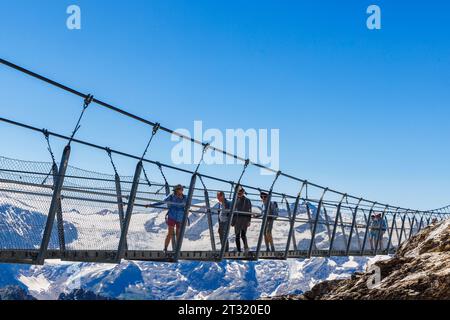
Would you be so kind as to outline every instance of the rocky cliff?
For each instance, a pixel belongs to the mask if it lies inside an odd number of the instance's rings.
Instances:
[[[309,291],[301,295],[282,296],[274,299],[305,300],[407,300],[416,299],[427,300],[431,299],[450,300],[450,221],[445,221],[437,224],[432,224],[406,242],[401,245],[396,255],[390,259],[375,262],[367,272],[354,274],[350,279],[327,281],[318,284]],[[375,281],[377,271],[380,276],[379,281]]]

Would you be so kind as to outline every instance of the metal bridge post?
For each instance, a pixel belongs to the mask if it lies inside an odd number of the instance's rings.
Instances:
[[[293,240],[294,246],[294,250],[297,250],[297,245],[295,239],[295,234],[294,230],[295,226],[295,221],[299,206],[301,198],[301,195],[305,186],[306,182],[304,182],[297,196],[294,206],[294,209],[291,216],[290,211],[290,207],[288,211],[290,220],[290,225],[288,237],[284,255],[284,259],[287,259],[290,248],[291,239]],[[289,204],[287,202],[287,198],[286,200],[287,205],[289,208]]]
[[[177,239],[176,245],[176,249],[174,257],[174,262],[177,262],[179,259],[183,241],[184,236],[188,220],[189,213],[192,202],[197,177],[198,173],[194,173],[191,178],[187,199],[184,210],[184,215],[179,234],[179,239]]]
[[[135,201],[136,199],[136,195],[138,190],[140,178],[143,168],[142,160],[137,163],[134,176],[127,207],[126,214],[121,232],[120,241],[119,239],[119,244],[116,256],[116,261],[119,263],[125,257],[125,253],[127,246],[127,236],[128,232]]]
[[[324,196],[328,190],[328,188],[325,188],[323,193],[321,197],[317,208],[316,215],[314,222],[312,233],[311,240],[308,251],[307,256],[309,258],[311,257],[313,248],[315,243],[315,237],[317,229],[318,222],[320,217],[320,212],[322,208]]]
[[[347,255],[348,257],[351,246],[352,239],[353,233],[355,227],[357,214],[359,206],[363,199],[361,198],[358,203],[354,210],[353,215],[352,223],[351,227],[347,244],[346,253],[346,257]]]
[[[423,222],[423,215],[422,215],[420,220],[418,229],[418,233],[422,230]]]
[[[257,243],[255,259],[258,260],[260,256],[260,251],[267,223],[268,215],[272,214],[271,210],[270,209],[271,205],[272,191],[271,189],[267,197],[267,203],[264,210],[263,215],[260,232]]]
[[[213,252],[217,251],[216,250],[216,246],[214,234],[212,216],[212,212],[209,195],[206,185],[203,180],[201,175],[198,175],[199,179],[204,189],[204,194],[206,210],[207,219],[209,231],[211,246]]]
[[[359,231],[358,224],[356,221],[355,226],[355,233],[358,245],[359,250],[361,250],[362,249],[362,245],[360,237],[360,233]],[[361,209],[363,214],[365,215],[365,213],[364,209]]]
[[[39,252],[35,260],[36,264],[40,265],[44,264],[45,258],[50,240],[54,222],[57,210],[61,207],[61,192],[70,155],[71,148],[70,145],[67,145],[64,150],[59,168],[58,176],[54,188],[51,202],[47,219]]]
[[[427,222],[426,226],[429,226],[430,224],[430,222],[431,216],[429,215],[426,220],[427,220]]]
[[[209,193],[208,195],[208,191],[205,187],[204,191],[204,195],[205,199],[206,210],[208,225],[210,237],[212,251],[216,252],[216,246],[214,232],[213,228],[212,213],[210,202]]]
[[[116,172],[115,174],[115,180],[116,194],[118,207],[118,211],[120,228],[121,232],[123,231],[124,227],[125,220],[124,207],[122,194],[120,177]],[[127,248],[126,239],[125,241],[125,246],[127,250]]]
[[[281,174],[281,172],[278,172],[270,188],[269,193],[267,197],[265,209],[263,215],[261,226],[261,228],[258,240],[256,250],[256,257],[255,255],[256,260],[258,260],[260,256],[260,251],[267,224],[268,217],[271,213],[272,215],[271,208],[271,202],[273,191],[274,186],[276,182]]]
[[[408,238],[409,239],[411,239],[412,235],[413,236],[415,221],[416,223],[416,218],[414,214],[412,221],[412,223],[410,225],[410,232]]]
[[[293,232],[291,235],[291,227],[293,228],[292,224],[293,220],[290,205],[287,200],[288,199],[283,199],[285,200],[286,208],[288,216],[290,228],[289,228],[287,240],[286,244],[285,251],[283,258],[285,261],[287,258],[287,254],[289,250],[291,241],[293,234]],[[294,247],[295,252],[296,250],[296,243],[295,236],[293,241]]]
[[[229,217],[225,232],[224,231],[223,237],[221,242],[222,244],[220,252],[219,261],[222,261],[224,257],[226,249],[226,245],[229,235],[231,228],[232,221],[236,210],[238,192],[239,192],[240,185],[238,182],[235,186],[231,204],[230,212],[228,216]]]
[[[338,205],[337,209],[334,223],[333,228],[332,235],[330,240],[330,244],[329,248],[328,257],[331,257],[331,252],[333,249],[333,245],[334,243],[337,230],[337,226],[339,219],[341,209],[343,201],[347,196],[347,194],[344,194],[342,198]]]
[[[121,230],[123,230],[124,225],[124,217],[125,219],[124,211],[124,207],[122,194],[121,185],[121,181],[119,176],[116,172],[115,177],[115,183],[116,191],[118,206],[118,211],[120,223]]]
[[[406,242],[409,238],[409,237],[411,230],[411,221],[412,221],[410,216],[407,217],[409,225],[409,231],[408,233],[408,228],[406,225],[405,228],[405,240]]]
[[[387,247],[387,251],[388,253],[390,252],[390,248],[391,246],[393,233],[394,229],[394,224],[396,229],[397,229],[396,218],[397,220],[397,214],[399,210],[399,208],[397,208],[393,216],[393,220],[391,225],[391,229],[389,235]]]
[[[326,224],[326,225],[328,236],[329,241],[331,238],[331,233],[330,222],[328,214],[325,206],[323,207],[324,213]]]
[[[65,245],[64,224],[62,213],[62,208],[61,199],[58,199],[58,205],[56,214],[59,245],[61,253],[64,254],[66,246]],[[52,166],[53,178],[53,185],[54,189],[56,188],[58,176],[58,166],[54,162]]]
[[[306,211],[308,218],[308,224],[310,231],[311,235],[313,232],[313,220],[312,218],[310,206],[308,204],[308,198],[306,195],[305,203],[306,207]],[[315,242],[314,245],[314,249],[318,249],[315,246]]]
[[[347,243],[347,237],[345,229],[344,220],[343,222],[342,214],[340,214],[339,217],[339,222],[341,229],[343,237],[344,243],[345,247]]]
[[[398,244],[400,246],[402,242],[403,233],[404,229],[405,221],[407,217],[407,215],[409,211],[408,209],[405,214],[404,214],[402,218],[402,222]]]

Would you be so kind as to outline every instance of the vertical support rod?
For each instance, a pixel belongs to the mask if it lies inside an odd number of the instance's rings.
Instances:
[[[123,231],[124,227],[124,223],[125,217],[124,210],[123,197],[122,198],[121,182],[120,177],[116,172],[115,177],[116,197],[117,198],[118,210],[120,228],[121,232]]]
[[[229,219],[227,223],[225,233],[224,231],[223,237],[221,242],[222,244],[220,252],[219,261],[222,261],[224,257],[226,248],[226,242],[228,239],[231,228],[232,221],[236,210],[238,192],[240,187],[240,183],[236,183],[234,188],[234,192],[232,197],[231,210],[229,214]]]
[[[67,145],[64,150],[62,156],[56,183],[54,188],[51,202],[47,219],[39,252],[35,260],[36,264],[40,265],[44,264],[45,258],[49,243],[57,210],[61,203],[61,192],[70,155],[71,148],[70,145]]]
[[[287,242],[284,255],[284,259],[287,259],[290,248],[291,240],[292,240],[294,244],[294,248],[295,252],[297,249],[297,245],[295,239],[295,234],[294,230],[295,226],[295,221],[298,210],[301,197],[301,195],[305,186],[305,183],[303,183],[299,193],[298,194],[294,205],[294,209],[291,216],[291,213],[290,215],[290,225]],[[289,205],[286,199],[287,206],[289,207]],[[290,212],[290,208],[289,211],[287,212]]]
[[[356,222],[356,218],[360,203],[361,203],[363,199],[361,198],[358,203],[354,210],[353,215],[351,227],[347,244],[346,253],[346,257],[347,255],[348,257],[351,246],[352,239],[353,233],[355,226]]]
[[[310,230],[311,236],[313,232],[313,222],[310,208],[309,203],[307,197],[305,200],[306,210],[306,211],[308,218],[308,225]],[[314,249],[318,249],[315,246],[315,242],[314,245]]]
[[[205,187],[204,192],[204,196],[205,200],[206,210],[208,225],[212,251],[216,251],[216,246],[214,232],[213,228],[212,213],[210,202],[209,193],[208,195],[208,191]]]
[[[328,236],[328,240],[332,239],[331,238],[331,235],[330,220],[325,206],[323,207],[325,219],[327,231]]]
[[[360,240],[360,235],[358,227],[358,223],[355,223],[355,231],[356,231],[355,233],[358,244],[359,251],[360,249],[361,251],[362,246],[361,239]],[[362,210],[363,212],[364,215],[364,210]]]
[[[260,256],[260,252],[265,231],[267,225],[268,217],[272,214],[271,210],[271,206],[273,191],[276,182],[281,174],[280,170],[276,175],[275,179],[273,181],[268,194],[262,222],[259,236],[256,249],[256,260],[258,260]]]
[[[404,229],[405,222],[407,215],[408,211],[405,211],[407,212],[403,215],[402,219],[402,223],[401,227],[400,234],[398,242],[398,246],[400,246],[402,242],[402,238]]]
[[[119,263],[124,258],[127,245],[126,243],[128,231],[134,206],[139,185],[140,177],[142,172],[143,166],[142,161],[139,161],[136,166],[135,172],[128,202],[126,213],[120,238],[119,243],[118,249],[116,257],[116,261]]]
[[[265,206],[261,226],[256,249],[255,259],[258,260],[260,256],[260,251],[266,227],[268,218],[269,215],[272,214],[271,209],[272,189],[271,189],[267,197],[267,202]]]
[[[393,216],[393,220],[391,225],[391,229],[389,235],[387,247],[387,251],[389,255],[392,239],[394,228],[394,224],[396,229],[397,229],[396,218],[397,220],[397,215],[399,208],[397,208]]]
[[[60,252],[64,254],[66,246],[65,245],[64,224],[62,212],[62,206],[61,199],[58,199],[58,205],[56,214],[57,222],[58,238],[59,242]],[[58,177],[58,166],[54,162],[52,166],[53,178],[53,187],[56,188],[56,185]]]
[[[311,238],[311,239],[307,255],[308,258],[310,258],[312,254],[313,249],[315,242],[315,237],[317,229],[318,222],[320,217],[320,212],[322,208],[323,204],[323,200],[325,195],[328,190],[328,188],[326,188],[323,193],[319,202],[316,212],[316,216],[314,222]]]
[[[423,216],[421,216],[421,217],[418,228],[418,233],[422,230],[423,222]]]
[[[334,243],[337,230],[337,225],[339,220],[342,204],[345,199],[346,199],[347,195],[345,194],[342,198],[338,205],[337,209],[334,223],[333,228],[332,235],[330,240],[330,244],[329,248],[328,257],[331,257],[331,252],[333,249],[333,245]],[[344,237],[344,234],[343,235]]]
[[[416,217],[414,215],[412,221],[412,222],[410,226],[410,231],[408,239],[409,239],[413,236],[414,230],[414,226],[416,221]]]
[[[185,204],[183,220],[181,226],[181,228],[179,234],[179,239],[177,239],[176,245],[176,249],[174,258],[174,262],[177,262],[179,259],[183,241],[184,236],[188,220],[189,213],[192,202],[197,177],[197,173],[194,173],[191,178],[186,204]]]
[[[121,183],[120,178],[118,174],[115,174],[115,180],[116,194],[118,206],[118,211],[120,223],[121,230],[123,230],[124,224],[125,215],[124,214],[124,207],[122,193],[121,187]]]
[[[347,244],[347,237],[345,229],[344,220],[343,222],[342,214],[340,214],[339,217],[339,222],[341,229],[343,237],[344,244],[345,248]]]

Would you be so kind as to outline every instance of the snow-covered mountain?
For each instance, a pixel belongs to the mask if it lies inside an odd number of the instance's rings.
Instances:
[[[0,204],[0,249],[8,249],[12,248],[17,249],[32,249],[39,248],[42,240],[42,236],[47,218],[47,215],[22,205],[19,206],[8,203]],[[66,236],[66,242],[71,243],[77,239],[77,231],[74,225],[66,221],[64,223],[64,228]],[[57,236],[56,225],[55,223],[52,234],[52,244],[57,244]]]
[[[370,259],[362,257],[314,258],[306,260],[242,262],[226,261],[220,263],[182,262],[176,264],[141,262],[124,262],[119,265],[50,262],[44,265],[23,267],[10,273],[9,282],[18,283],[38,299],[56,299],[63,293],[68,293],[80,288],[105,297],[124,299],[168,300],[173,299],[255,299],[266,296],[276,296],[285,294],[302,293],[321,281],[345,278],[355,272],[363,271]],[[0,265],[0,273],[15,267],[10,265]]]

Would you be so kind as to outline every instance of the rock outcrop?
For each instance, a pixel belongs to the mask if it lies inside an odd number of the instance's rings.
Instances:
[[[301,295],[292,295],[273,298],[279,300],[410,300],[414,299],[427,300],[435,299],[444,300],[450,300],[450,219],[437,224],[433,224],[427,227],[408,241],[402,244],[393,258],[376,262],[370,268],[371,272],[353,274],[351,279],[327,281],[318,284],[309,291]],[[378,270],[382,280],[374,283],[375,275],[373,270]]]

